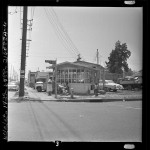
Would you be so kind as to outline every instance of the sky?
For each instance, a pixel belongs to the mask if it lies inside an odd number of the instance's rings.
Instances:
[[[141,70],[142,68],[143,26],[142,7],[28,7],[28,19],[29,20],[33,19],[32,24],[32,30],[27,32],[27,39],[31,39],[33,41],[28,42],[29,47],[27,47],[26,68],[26,78],[29,70],[34,71],[40,70],[51,71],[45,67],[51,66],[44,60],[57,60],[57,64],[66,61],[74,62],[77,58],[77,55],[80,53],[82,60],[94,63],[96,63],[96,52],[98,48],[100,59],[99,64],[105,67],[105,61],[108,61],[108,58],[112,50],[115,49],[115,43],[119,40],[121,44],[126,43],[128,48],[131,52],[131,55],[127,62],[129,66],[132,70]],[[22,36],[22,23],[23,7],[18,7],[12,6],[8,8],[8,67],[10,72],[12,68],[20,75],[21,52]],[[28,21],[28,25],[31,22]]]

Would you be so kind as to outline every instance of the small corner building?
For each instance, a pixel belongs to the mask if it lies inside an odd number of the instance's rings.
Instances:
[[[100,79],[103,79],[104,71],[104,67],[103,67],[100,65],[83,61],[69,62],[68,61],[58,64],[57,65],[57,83],[60,84],[68,83],[69,89],[73,88],[74,93],[77,94],[89,94],[94,93],[94,87],[93,87],[96,82],[97,84]]]

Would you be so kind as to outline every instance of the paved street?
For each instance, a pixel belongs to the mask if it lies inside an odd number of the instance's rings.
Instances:
[[[142,117],[141,101],[120,102],[98,103],[90,103],[82,102],[78,103],[74,102],[73,103],[63,102],[36,101],[35,101],[25,101],[20,103],[14,102],[8,102],[8,141],[53,141],[57,140],[66,141],[130,141],[134,142],[137,141],[141,141]]]

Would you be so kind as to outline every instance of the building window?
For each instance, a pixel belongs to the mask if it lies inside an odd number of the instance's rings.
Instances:
[[[60,72],[60,78],[64,78],[64,71],[62,69]]]
[[[57,77],[59,83],[65,83],[63,82],[74,83],[91,83],[92,81],[92,72],[88,70],[80,69],[67,69],[63,70],[58,70]]]
[[[62,82],[60,83],[64,83],[64,79],[59,80]]]
[[[86,70],[84,74],[85,83],[90,83],[91,73],[89,70]]]
[[[71,69],[69,69],[69,83],[72,83],[73,74],[73,70]]]
[[[65,79],[68,79],[68,70],[66,70],[64,71],[65,75]]]
[[[72,83],[76,83],[76,79],[72,79]]]
[[[73,83],[76,83],[76,78],[77,74],[76,69],[73,69],[73,74],[72,79]]]
[[[69,79],[69,83],[72,83],[70,77]]]

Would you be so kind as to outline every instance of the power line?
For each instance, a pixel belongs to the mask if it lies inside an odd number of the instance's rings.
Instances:
[[[63,38],[67,43],[67,47],[68,45],[70,47],[70,51],[71,49],[77,58],[77,53],[79,55],[80,54],[77,49],[75,45],[73,43],[69,36],[60,22],[57,15],[54,10],[49,9],[51,14],[53,17],[54,22],[56,26],[59,30],[58,31],[62,34]]]
[[[58,32],[60,32],[64,40],[66,41],[67,45],[68,47],[69,45],[69,49],[76,55],[77,55],[69,43],[66,37],[65,36],[64,32],[61,27],[60,24],[60,23],[56,15],[49,9],[50,11],[51,16],[52,14],[53,21],[56,26],[58,30]]]
[[[65,38],[64,37],[64,36],[59,27],[55,20],[53,15],[51,13],[52,17],[50,17],[50,18],[52,22],[51,24],[53,25],[54,29],[57,29],[54,31],[56,31],[58,38],[60,38],[61,39],[63,43],[62,44],[65,46],[69,53],[72,52],[72,54],[76,56],[76,55],[70,46],[70,44],[69,46]],[[66,45],[64,45],[64,44],[65,44]]]
[[[65,35],[67,40],[71,46],[72,46],[74,51],[78,54],[80,54],[78,50],[73,42],[64,28],[59,19],[56,13],[52,7],[51,9],[50,9],[54,16],[55,16],[56,20],[56,21]]]
[[[51,10],[52,14],[54,17],[55,19],[56,17],[56,22],[60,28],[63,32],[65,36],[65,38],[68,43],[72,48],[72,49],[75,53],[77,57],[80,53],[81,54],[78,50],[77,48],[68,34],[61,23],[56,13],[53,8],[53,7],[50,9],[48,10]],[[82,57],[84,60],[83,56]]]
[[[66,31],[59,19],[59,18],[56,13],[54,9],[53,8],[53,7],[50,9],[53,15],[56,19],[56,22],[63,32],[65,36],[65,38],[68,43],[72,48],[76,55],[77,56],[79,56],[79,54],[85,62],[85,58],[82,56],[81,56],[81,52],[79,52],[79,51],[74,43]]]
[[[60,30],[54,21],[54,18],[53,17],[49,17],[49,15],[46,9],[44,8],[46,16],[47,16],[48,20],[51,24],[55,30],[56,34],[65,48],[66,48],[71,55],[73,54],[74,55],[75,55],[73,51],[70,51],[71,49],[68,49],[68,45],[66,45],[66,41],[65,43],[64,38],[61,32],[60,31]],[[71,52],[73,53],[71,54],[70,52]],[[52,21],[52,19],[53,19],[53,20]]]
[[[14,12],[10,12],[7,14],[14,15],[16,12],[17,14],[17,7],[16,7]]]
[[[30,56],[35,57],[41,57],[45,58],[45,55],[41,56],[42,55],[31,55],[30,53]],[[69,57],[65,56],[57,56],[57,58],[73,58],[75,57],[71,57],[67,56]],[[51,57],[47,56],[50,58],[53,58]]]

